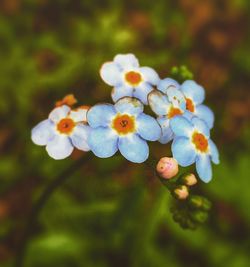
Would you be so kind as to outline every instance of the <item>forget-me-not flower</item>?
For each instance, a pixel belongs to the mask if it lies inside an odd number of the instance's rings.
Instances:
[[[69,156],[72,152],[75,146],[78,150],[88,151],[89,147],[87,143],[87,139],[90,131],[90,127],[86,123],[86,118],[87,108],[85,107],[79,108],[75,110],[71,110],[69,106],[63,105],[52,110],[47,119],[41,122],[36,126],[32,130],[32,141],[36,144],[41,146],[45,146],[48,153],[51,157],[58,160],[63,159]]]
[[[196,116],[201,119],[205,121],[210,129],[213,127],[214,121],[214,115],[211,109],[205,105],[202,104],[205,98],[205,91],[203,87],[199,85],[194,81],[192,80],[188,80],[184,81],[181,85],[176,81],[170,78],[166,78],[166,79],[161,80],[158,85],[157,88],[165,94],[169,95],[174,94],[171,92],[177,93],[178,91],[184,96],[186,108],[189,113],[186,113],[189,117]],[[182,98],[182,102],[183,104],[183,100]]]
[[[156,120],[152,117],[143,113],[143,105],[137,98],[124,97],[116,102],[114,105],[108,104],[98,104],[89,109],[87,116],[87,120],[92,129],[88,141],[90,148],[95,155],[102,158],[110,157],[116,153],[118,149],[124,157],[130,161],[137,163],[142,163],[149,157],[149,148],[146,141],[154,141],[158,140],[161,134],[161,129]]]
[[[172,145],[172,150],[173,156],[178,162],[181,166],[185,167],[190,165],[196,162],[196,169],[199,176],[204,182],[208,182],[212,179],[211,159],[213,163],[218,164],[219,162],[219,156],[217,148],[213,141],[210,138],[210,131],[206,123],[202,120],[194,117],[190,120],[182,116],[177,116],[170,121],[170,126],[175,135]]]
[[[133,97],[137,98],[145,104],[148,104],[147,99],[148,94],[152,91],[154,86],[158,83],[159,79],[158,75],[152,68],[148,67],[140,67],[138,60],[133,54],[117,54],[112,62],[107,62],[102,65],[100,72],[101,78],[109,85],[114,87],[111,95],[114,102],[121,98],[126,96]]]
[[[165,78],[158,83],[157,88],[159,90],[164,94],[167,95],[169,102],[171,102],[173,106],[179,108],[179,107],[183,110],[185,110],[186,106],[186,101],[185,97],[181,91],[180,92],[180,87],[178,83],[178,82],[173,79],[169,78]]]
[[[183,82],[183,83],[180,87],[180,89],[183,93],[186,99],[186,106],[187,110],[193,114],[195,116],[205,121],[210,129],[213,127],[214,121],[214,115],[211,109],[205,105],[202,104],[205,98],[205,92],[204,88],[192,80],[187,80]]]
[[[186,107],[185,99],[183,95],[180,90],[179,90],[174,87],[169,88],[163,93],[158,90],[154,90],[149,94],[148,98],[149,104],[154,113],[158,115],[157,120],[160,125],[162,129],[162,134],[159,140],[160,143],[165,144],[172,140],[174,136],[173,132],[169,125],[170,120],[177,115],[181,115],[185,113]]]

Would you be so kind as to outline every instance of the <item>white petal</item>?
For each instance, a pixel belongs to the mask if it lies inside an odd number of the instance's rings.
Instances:
[[[169,124],[170,120],[165,116],[157,118],[157,120],[160,125],[162,130],[162,134],[159,140],[160,143],[165,144],[169,142],[174,138],[174,134]]]
[[[196,117],[193,117],[191,120],[191,122],[197,130],[199,132],[205,135],[206,137],[210,137],[210,131],[207,124],[206,123],[206,122]]]
[[[116,102],[120,99],[126,96],[131,97],[132,97],[133,92],[133,88],[131,87],[129,87],[125,85],[121,86],[113,88],[111,95],[112,98],[114,102]]]
[[[84,123],[79,123],[74,129],[74,131],[72,135],[70,137],[73,144],[77,149],[84,151],[89,151],[90,149],[87,142],[91,129],[89,126],[82,124]]]
[[[127,97],[123,97],[115,103],[114,108],[115,106],[116,111],[122,114],[126,113],[132,115],[137,116],[143,112],[144,107],[142,103],[142,102],[135,98]]]
[[[115,56],[114,61],[116,63],[120,66],[123,70],[133,68],[131,69],[139,67],[139,63],[137,58],[132,54],[119,54]]]
[[[148,96],[151,91],[152,93],[153,88],[150,84],[146,82],[142,82],[140,85],[135,88],[133,93],[133,97],[138,98],[143,104],[147,105],[148,103]]]
[[[168,95],[168,100],[172,103],[174,107],[181,109],[183,111],[185,111],[186,107],[186,101],[184,96],[182,92],[178,89],[174,87],[169,87],[166,91],[167,97]]]
[[[156,71],[153,69],[149,67],[142,67],[139,69],[143,76],[145,81],[153,85],[157,85],[159,81],[160,80],[158,75]]]
[[[56,123],[60,121],[60,120],[64,118],[68,115],[70,111],[70,107],[69,107],[65,105],[58,107],[52,110],[50,114],[49,115],[49,119]]]
[[[181,89],[185,96],[185,97],[190,99],[197,105],[201,104],[204,101],[205,97],[205,92],[204,88],[195,82],[196,81],[190,80],[185,80],[181,86]]]
[[[66,158],[67,157],[71,154],[74,148],[69,138],[65,135],[54,135],[54,138],[49,141],[46,147],[47,153],[48,151],[49,156],[57,160]]]
[[[157,90],[153,90],[148,96],[148,99],[149,105],[153,112],[159,116],[162,116],[167,115],[168,109],[169,111],[170,104],[168,100],[166,95],[162,94],[161,92]]]
[[[159,82],[157,86],[157,89],[164,93],[165,94],[166,94],[168,89],[170,88],[174,88],[179,89],[180,86],[178,82],[170,78],[166,78],[160,81]]]
[[[74,122],[87,122],[87,112],[89,109],[89,107],[85,106],[87,107],[81,107],[77,109],[73,110],[72,109],[69,115],[70,119],[71,117]]]
[[[108,84],[109,85],[113,86],[117,86],[122,83],[121,72],[121,70],[117,64],[113,62],[108,62],[103,64],[100,70],[100,75],[104,82]]]
[[[50,120],[48,119],[41,122],[36,126],[32,129],[31,138],[34,143],[41,146],[46,145],[51,138],[53,138],[53,137],[55,133],[54,128],[54,123]]]

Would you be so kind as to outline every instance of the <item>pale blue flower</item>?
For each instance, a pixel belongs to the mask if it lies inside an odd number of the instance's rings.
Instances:
[[[181,86],[176,80],[169,78],[165,79],[161,80],[157,86],[158,89],[168,96],[170,101],[173,103],[179,101],[179,105],[186,105],[186,109],[190,112],[195,116],[205,121],[210,129],[213,127],[214,121],[214,115],[211,109],[205,105],[202,104],[205,98],[205,91],[203,87],[199,85],[193,80],[185,80]]]
[[[219,156],[217,148],[213,141],[210,138],[210,131],[207,125],[204,121],[194,117],[190,120],[187,119],[182,116],[175,116],[170,122],[170,126],[175,136],[172,145],[172,150],[173,156],[178,162],[181,166],[185,167],[190,165],[196,162],[196,169],[199,176],[204,182],[209,182],[212,178],[211,160],[214,164],[219,164]]]
[[[71,110],[69,106],[64,105],[56,108],[49,114],[49,118],[41,122],[36,126],[32,130],[31,138],[34,143],[41,146],[45,146],[48,153],[51,157],[58,160],[63,159],[69,156],[72,152],[75,146],[78,150],[88,151],[89,147],[87,143],[87,139],[90,131],[90,127],[86,125],[86,116],[87,110],[84,108],[80,108],[76,110]]]
[[[195,81],[191,80],[186,80],[180,87],[180,89],[183,93],[186,99],[186,107],[188,111],[189,111],[195,116],[205,121],[210,130],[213,126],[214,122],[214,115],[211,109],[205,105],[201,104],[204,102],[205,96],[205,92],[204,88],[196,83]]]
[[[158,90],[154,90],[149,94],[148,99],[149,104],[154,113],[157,115],[157,120],[160,125],[162,129],[162,134],[159,140],[160,143],[165,144],[172,140],[174,136],[173,132],[169,125],[170,120],[177,115],[185,114],[186,105],[185,104],[185,99],[181,91],[173,87],[169,87],[167,90],[163,90],[166,94]],[[184,103],[183,101],[184,98]]]
[[[169,102],[171,102],[175,108],[176,107],[179,108],[179,107],[183,110],[187,109],[186,108],[186,102],[185,97],[181,91],[180,92],[180,87],[178,82],[173,79],[169,78],[165,78],[158,83],[157,88],[159,90],[164,94],[167,95]]]
[[[111,95],[114,102],[125,96],[137,98],[145,104],[148,104],[147,99],[148,94],[153,90],[153,86],[159,82],[159,77],[157,73],[153,69],[149,67],[140,67],[137,58],[132,54],[117,54],[112,62],[108,62],[103,64],[100,71],[101,78],[109,85],[114,87]]]
[[[87,114],[87,120],[90,126],[92,127],[90,137],[89,135],[88,143],[91,149],[96,156],[103,158],[111,157],[119,150],[124,157],[131,162],[140,163],[144,162],[149,157],[149,148],[146,141],[154,141],[158,140],[161,134],[161,129],[156,120],[152,117],[143,113],[143,105],[137,98],[124,97],[116,102],[114,105],[108,104],[97,104],[90,109]]]

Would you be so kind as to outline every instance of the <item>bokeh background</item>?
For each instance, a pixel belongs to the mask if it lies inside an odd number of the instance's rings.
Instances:
[[[21,246],[20,241],[24,227],[36,198],[55,177],[84,154],[76,150],[70,159],[55,161],[48,157],[44,149],[33,144],[30,139],[30,129],[46,117],[56,101],[73,92],[80,104],[91,105],[98,102],[109,101],[111,88],[100,79],[99,70],[102,63],[111,59],[118,53],[132,52],[139,58],[141,65],[147,65],[156,69],[162,78],[169,76],[171,67],[185,64],[194,73],[194,79],[206,88],[207,97],[206,102],[215,112],[216,120],[212,135],[220,150],[222,164],[214,167],[213,181],[207,185],[200,183],[197,190],[212,200],[213,206],[209,220],[204,226],[194,231],[181,229],[172,219],[169,210],[172,199],[147,167],[130,163],[118,156],[108,159],[93,158],[87,166],[83,165],[67,179],[65,183],[53,193],[40,215],[38,224],[34,225],[25,260],[25,267],[84,267],[124,267],[179,267],[183,266],[198,267],[248,267],[250,260],[250,195],[249,191],[250,135],[249,117],[250,97],[250,57],[249,53],[250,41],[249,27],[250,23],[250,2],[246,0],[178,0],[139,1],[127,0],[84,0],[0,0],[0,201],[0,266],[7,267],[12,266],[15,257]],[[169,147],[155,144],[150,151],[157,157],[169,155]]]

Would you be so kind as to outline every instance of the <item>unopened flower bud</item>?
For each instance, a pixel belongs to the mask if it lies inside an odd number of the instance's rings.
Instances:
[[[200,196],[196,195],[192,195],[189,199],[189,203],[192,208],[201,208],[203,202],[203,198]]]
[[[181,185],[177,186],[174,190],[173,193],[176,198],[180,200],[185,200],[189,195],[189,191],[187,186],[183,185]]]
[[[201,209],[205,211],[209,211],[210,210],[212,205],[210,201],[207,199],[201,196],[196,195],[192,195],[189,200],[189,204],[192,208],[196,208]]]
[[[208,216],[208,213],[204,211],[196,210],[198,211],[193,211],[191,214],[192,220],[193,220],[198,223],[203,223],[207,220]]]
[[[57,107],[65,105],[71,106],[70,107],[77,103],[77,100],[73,94],[69,94],[67,95],[62,99],[56,102],[55,105]]]
[[[188,186],[192,186],[196,184],[197,182],[197,180],[194,174],[186,174],[188,175],[184,175],[182,179],[184,184]]]
[[[178,172],[178,170],[179,170],[177,161],[174,158],[164,157],[160,159],[157,165],[156,169],[158,173],[162,178],[169,179],[175,176]]]

